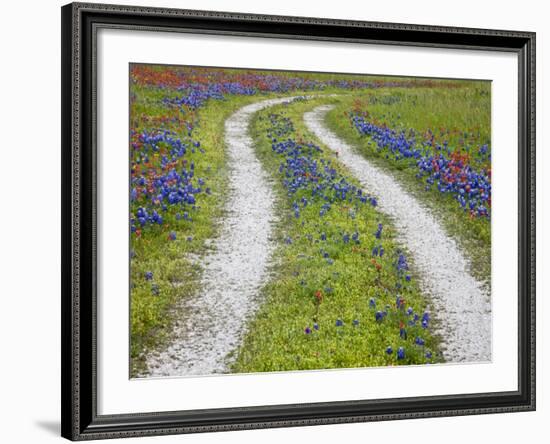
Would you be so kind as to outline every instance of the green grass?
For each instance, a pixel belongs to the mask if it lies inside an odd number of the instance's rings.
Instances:
[[[272,151],[271,141],[266,138],[266,131],[271,124],[269,118],[270,113],[282,113],[292,120],[296,131],[293,137],[297,140],[316,141],[307,131],[302,121],[302,114],[308,109],[321,103],[336,102],[338,98],[325,98],[297,102],[287,106],[282,105],[259,112],[253,121],[252,130],[259,156],[267,171],[272,174],[278,198],[276,203],[280,219],[276,232],[277,247],[273,277],[262,291],[265,301],[255,319],[250,323],[248,333],[241,348],[237,352],[232,372],[258,372],[361,367],[425,363],[425,350],[435,351],[431,362],[438,362],[442,358],[436,354],[438,339],[419,326],[407,327],[408,339],[399,338],[399,324],[410,319],[404,311],[395,309],[397,293],[395,287],[397,279],[394,265],[399,251],[404,251],[403,246],[397,244],[391,222],[369,204],[338,202],[321,218],[319,214],[323,201],[312,198],[309,190],[289,196],[278,171],[281,157]],[[399,293],[406,301],[406,305],[421,315],[430,305],[416,286],[413,266],[413,278]],[[331,160],[335,168],[351,182],[358,185],[344,167],[338,163],[331,151],[321,146],[324,151],[315,158]],[[385,250],[384,257],[377,259],[382,268],[378,272],[372,262],[372,248],[381,243]],[[312,202],[301,211],[301,217],[296,220],[292,207],[293,200],[299,201],[303,196]],[[359,232],[359,244],[342,241],[342,233],[350,233]],[[387,318],[381,322],[375,322],[375,311],[384,309],[389,306]],[[406,359],[397,361],[395,352],[399,346],[405,347]],[[382,240],[377,240],[374,235],[380,222],[384,225]],[[421,336],[426,342],[425,348],[413,344],[415,336]],[[334,262],[331,266],[319,249],[327,251]],[[318,290],[322,292],[323,300],[319,305],[315,294]],[[376,299],[377,309],[369,307],[370,298]],[[388,355],[385,351],[391,345],[395,353]],[[343,320],[343,326],[336,327],[336,320]],[[326,241],[321,240],[321,232],[326,234]],[[310,334],[304,333],[307,327],[313,330]],[[293,239],[291,244],[284,243],[287,238]],[[320,330],[312,329],[315,322]]]
[[[425,184],[415,177],[417,171],[406,162],[386,158],[384,153],[378,152],[376,145],[370,138],[359,134],[345,114],[356,108],[370,113],[369,119],[385,123],[391,128],[398,130],[406,130],[412,128],[419,132],[431,129],[441,141],[448,140],[450,147],[459,150],[484,144],[490,145],[490,85],[486,82],[467,82],[463,88],[449,88],[381,89],[376,91],[358,94],[353,97],[342,96],[334,109],[327,114],[326,119],[327,126],[356,149],[361,154],[390,173],[404,185],[406,189],[415,195],[437,215],[448,233],[458,241],[471,260],[471,272],[486,285],[490,285],[491,265],[491,222],[484,218],[472,218],[463,210],[452,196],[439,193],[435,187],[430,191],[425,191]]]
[[[395,262],[398,249],[405,250],[395,242],[391,221],[366,204],[358,208],[344,204],[335,207],[323,218],[319,217],[320,201],[308,206],[297,221],[291,207],[292,199],[287,195],[277,171],[280,161],[264,134],[269,124],[267,116],[274,111],[282,112],[293,121],[297,139],[319,143],[304,127],[301,114],[317,105],[332,102],[337,107],[327,115],[327,124],[368,158],[389,171],[440,216],[449,233],[459,240],[472,259],[474,274],[488,281],[490,273],[490,223],[467,218],[453,199],[435,192],[425,192],[408,168],[379,156],[367,138],[359,136],[343,115],[355,107],[367,106],[372,116],[396,128],[446,128],[452,130],[444,137],[459,145],[490,141],[490,118],[486,85],[473,84],[466,88],[393,88],[354,92],[332,89],[317,93],[295,91],[288,95],[337,93],[339,97],[324,97],[277,107],[258,113],[252,125],[259,155],[266,169],[273,174],[280,222],[276,230],[277,250],[273,278],[263,290],[265,303],[251,324],[243,346],[237,351],[234,372],[278,371],[302,369],[360,367],[425,362],[421,348],[410,343],[418,333],[426,340],[426,348],[435,352],[432,362],[439,362],[438,339],[424,330],[409,329],[407,341],[399,338],[399,322],[408,320],[395,307]],[[133,85],[131,91],[131,127],[137,130],[154,127],[171,130],[183,139],[186,135],[185,122],[192,121],[196,124],[193,136],[206,152],[187,153],[184,159],[195,161],[195,176],[204,178],[212,194],[201,194],[195,210],[190,211],[191,221],[177,220],[172,212],[167,213],[162,227],[147,227],[140,238],[131,237],[131,377],[143,372],[147,351],[160,348],[169,338],[175,317],[185,317],[177,303],[198,290],[202,269],[190,259],[208,252],[209,241],[216,238],[223,211],[228,179],[224,141],[224,121],[235,111],[246,104],[281,95],[230,96],[224,101],[211,100],[197,111],[184,114],[174,108],[167,108],[161,99],[179,95],[175,90]],[[419,314],[430,305],[416,285],[414,267],[409,258],[413,280],[401,291],[407,305]],[[371,250],[377,243],[373,236],[379,222],[384,225],[383,245],[386,251],[385,257],[379,261],[382,268],[378,273],[371,262]],[[374,310],[367,305],[370,298],[376,298],[378,310],[390,305],[388,317],[381,324],[374,321]],[[356,183],[328,149],[319,156],[333,161],[339,173]],[[341,234],[356,231],[360,233],[360,245],[343,244]],[[406,346],[407,359],[397,362],[395,351],[400,346]],[[332,266],[319,254],[321,247],[335,260]],[[312,328],[315,322],[321,327],[310,334],[303,333],[306,327]],[[323,291],[323,302],[318,304],[314,293]],[[168,231],[176,232],[176,240],[167,242]],[[387,356],[384,351],[390,344],[395,352]],[[327,242],[319,241],[320,232],[326,232]],[[153,272],[153,280],[145,280],[145,272]],[[337,319],[343,320],[343,327],[334,326]],[[284,241],[288,236],[294,240],[289,246]],[[460,136],[462,131],[468,131],[467,139]],[[470,107],[476,100],[480,108]]]

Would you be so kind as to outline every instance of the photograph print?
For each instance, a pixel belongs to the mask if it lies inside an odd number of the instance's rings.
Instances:
[[[491,81],[451,79],[144,64],[129,65],[130,378],[204,376],[218,374],[344,369],[406,365],[437,365],[491,362]]]

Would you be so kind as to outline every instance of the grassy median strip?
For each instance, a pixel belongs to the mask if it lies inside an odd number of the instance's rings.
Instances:
[[[307,132],[302,121],[302,114],[316,105],[344,100],[340,97],[296,101],[259,112],[252,125],[252,132],[257,145],[257,154],[272,177],[277,196],[277,210],[280,217],[277,232],[278,247],[270,281],[263,290],[265,301],[256,318],[250,323],[248,333],[242,346],[238,351],[232,370],[236,372],[257,372],[331,368],[345,368],[441,362],[437,339],[432,333],[429,302],[417,287],[414,269],[403,246],[397,244],[391,222],[377,211],[375,198],[367,193],[338,161],[336,156]]]

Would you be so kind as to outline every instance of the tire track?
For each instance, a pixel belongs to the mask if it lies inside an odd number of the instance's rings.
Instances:
[[[434,316],[437,320],[437,333],[442,337],[444,358],[449,362],[475,362],[491,360],[491,311],[490,298],[481,284],[468,272],[469,264],[453,239],[448,236],[435,217],[409,193],[399,185],[394,178],[377,167],[360,155],[355,153],[354,149],[329,130],[324,123],[324,118],[327,112],[332,109],[332,105],[322,105],[304,114],[304,120],[307,127],[322,143],[332,150],[338,152],[338,158],[352,173],[371,194],[377,197],[379,209],[392,218],[399,235],[399,240],[409,249],[419,274],[422,291],[431,296],[436,312]]]
[[[227,372],[232,359],[227,356],[239,346],[245,333],[247,320],[254,314],[261,301],[259,292],[267,277],[267,270],[274,247],[271,237],[273,226],[276,218],[274,212],[274,196],[268,178],[255,154],[253,141],[248,134],[250,120],[255,113],[265,108],[293,100],[294,96],[261,101],[242,107],[225,121],[225,140],[228,153],[229,181],[228,193],[225,209],[227,214],[221,222],[220,236],[213,240],[217,248],[200,262],[204,271],[199,293],[184,299],[176,309],[181,315],[173,331],[171,343],[165,350],[147,356],[148,376],[154,377],[200,375]]]

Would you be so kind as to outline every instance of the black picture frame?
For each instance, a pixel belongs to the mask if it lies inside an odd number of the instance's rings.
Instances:
[[[61,63],[62,138],[62,437],[78,440],[277,427],[525,411],[535,410],[535,33],[525,32],[293,17],[77,3],[62,6]],[[519,70],[519,136],[518,141],[519,179],[518,358],[518,391],[457,395],[232,408],[186,411],[154,412],[143,414],[97,415],[96,360],[96,167],[95,125],[96,121],[95,70],[96,31],[99,27],[154,30],[347,42],[511,52],[517,54]]]

